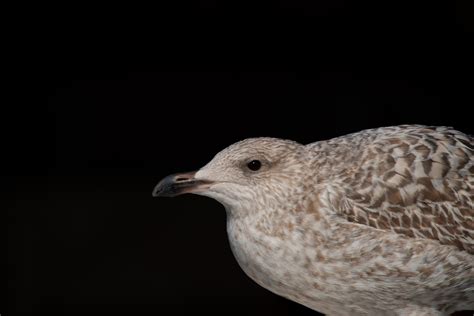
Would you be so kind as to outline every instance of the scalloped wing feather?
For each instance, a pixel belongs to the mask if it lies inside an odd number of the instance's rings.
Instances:
[[[364,131],[324,142],[307,145],[308,149],[318,151],[324,149],[325,157],[314,160],[312,167],[327,175],[326,189],[331,195],[330,199],[333,211],[348,221],[384,230],[388,230],[414,238],[427,238],[436,240],[445,245],[452,245],[474,255],[474,141],[472,137],[447,127],[399,126]]]

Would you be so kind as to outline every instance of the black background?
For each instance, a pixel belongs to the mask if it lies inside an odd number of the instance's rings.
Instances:
[[[209,1],[168,8],[112,6],[108,7],[42,8],[41,14],[30,12],[36,18],[16,40],[26,45],[18,51],[19,62],[14,81],[18,91],[14,103],[20,118],[6,132],[6,145],[13,145],[8,168],[4,172],[8,202],[8,300],[0,312],[7,314],[158,314],[235,313],[253,315],[314,315],[312,311],[279,297],[256,285],[241,271],[228,248],[223,207],[213,200],[189,195],[173,199],[153,199],[150,193],[159,179],[171,173],[198,169],[229,144],[247,137],[268,136],[293,139],[304,144],[368,128],[409,123],[452,126],[467,133],[474,134],[472,115],[473,98],[473,23],[472,2],[451,2],[447,4],[358,4],[340,1],[247,3],[236,6]]]

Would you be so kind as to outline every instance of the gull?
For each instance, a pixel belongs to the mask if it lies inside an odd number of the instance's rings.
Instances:
[[[293,141],[274,138],[251,138],[236,143],[221,151],[206,165],[196,172],[169,175],[157,184],[152,196],[173,196],[190,193],[211,197],[225,206],[227,217],[227,230],[231,249],[242,270],[258,284],[276,294],[328,315],[447,315],[456,311],[474,309],[474,138],[449,127],[436,127],[417,125],[402,125],[367,130],[305,145]]]

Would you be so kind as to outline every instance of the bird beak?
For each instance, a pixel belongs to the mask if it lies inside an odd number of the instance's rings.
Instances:
[[[154,197],[172,197],[183,194],[188,193],[194,193],[201,192],[207,190],[212,183],[212,181],[202,180],[195,179],[196,172],[190,172],[188,173],[183,173],[171,175],[166,177],[159,182],[154,189],[152,195]]]

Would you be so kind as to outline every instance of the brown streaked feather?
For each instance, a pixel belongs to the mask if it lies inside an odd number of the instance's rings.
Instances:
[[[342,137],[328,141],[336,156],[341,151],[351,151],[350,159],[331,161],[331,172],[328,172],[328,189],[335,212],[349,221],[385,230],[390,230],[410,237],[434,239],[445,245],[452,245],[474,255],[474,138],[447,127],[401,126],[397,128],[381,128],[370,134],[356,133],[345,141]]]

